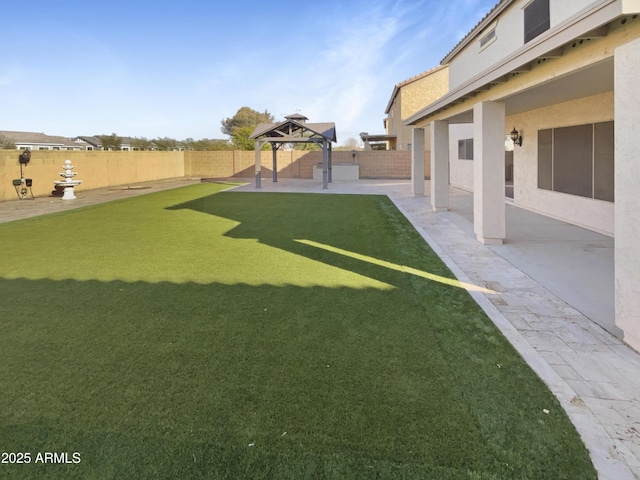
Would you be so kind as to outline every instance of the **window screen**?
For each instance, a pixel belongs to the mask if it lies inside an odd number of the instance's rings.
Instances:
[[[533,0],[524,10],[524,44],[535,38],[550,28],[550,17],[549,0]]]
[[[471,138],[469,139],[464,139],[458,140],[458,159],[463,160],[473,160],[473,139]]]
[[[614,121],[593,124],[547,129],[538,131],[538,188],[607,201],[614,202]]]

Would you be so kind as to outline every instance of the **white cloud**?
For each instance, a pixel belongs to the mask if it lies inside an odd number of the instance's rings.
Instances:
[[[147,28],[144,41],[127,43],[122,38],[131,34],[125,30],[95,28],[60,30],[52,41],[44,30],[8,53],[4,65],[16,64],[23,58],[43,58],[52,60],[28,65],[28,71],[16,67],[0,68],[0,123],[9,130],[27,105],[32,114],[19,123],[26,129],[60,130],[64,124],[68,134],[116,132],[123,135],[188,137],[220,137],[219,122],[245,105],[258,110],[267,110],[279,118],[298,110],[314,121],[336,121],[340,141],[361,131],[382,132],[384,111],[395,84],[435,66],[494,4],[494,0],[379,0],[373,3],[362,0],[322,0],[297,11],[289,10],[286,15],[263,12],[247,19],[251,28],[239,36],[236,24],[217,22],[215,28],[190,30],[179,47],[162,36],[163,29]],[[242,19],[243,3],[228,3],[229,11]]]
[[[372,97],[382,82],[386,83],[384,71],[386,67],[387,49],[400,27],[400,18],[385,10],[383,5],[368,7],[356,16],[352,16],[345,20],[327,24],[321,36],[316,39],[316,49],[303,51],[299,56],[294,56],[298,61],[284,60],[280,70],[274,69],[272,77],[259,89],[266,95],[270,95],[276,106],[276,114],[289,113],[298,108],[313,121],[336,121],[346,130],[359,131],[363,112],[371,105]]]

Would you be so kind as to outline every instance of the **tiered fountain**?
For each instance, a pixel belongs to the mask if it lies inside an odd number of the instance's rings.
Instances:
[[[61,181],[54,181],[55,187],[57,189],[52,192],[55,196],[62,188],[63,190],[62,200],[69,200],[76,199],[74,191],[74,187],[82,183],[82,180],[72,180],[77,174],[76,172],[72,172],[74,166],[71,165],[71,160],[65,160],[63,168],[64,172],[59,173],[61,174],[59,175],[65,179]]]

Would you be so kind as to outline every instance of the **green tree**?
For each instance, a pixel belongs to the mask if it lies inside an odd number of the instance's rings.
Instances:
[[[351,137],[348,137],[341,146],[334,148],[334,151],[346,151],[361,150],[362,148],[360,145],[359,141],[355,138]]]
[[[103,150],[121,150],[121,138],[114,133],[110,135],[100,135],[96,136],[101,140]]]
[[[234,130],[241,127],[250,127],[255,128],[260,123],[274,123],[274,117],[266,110],[262,113],[245,106],[239,109],[234,116],[221,121],[221,132],[227,135],[233,136]]]
[[[132,137],[131,140],[131,147],[135,150],[151,150],[153,146],[153,142],[150,140],[144,137],[136,138],[138,137]]]
[[[153,142],[159,151],[171,151],[179,149],[180,146],[178,141],[174,139],[167,137],[159,137],[153,140]]]
[[[199,140],[195,140],[191,138],[187,138],[182,142],[186,149],[198,151],[208,151],[225,150],[229,150],[233,148],[233,147],[229,141],[222,140],[216,139],[210,139],[204,138]]]
[[[11,150],[16,149],[16,147],[15,143],[5,136],[1,135],[0,136],[0,149],[4,149]]]
[[[241,150],[253,150],[255,147],[255,141],[249,137],[255,128],[255,126],[245,126],[241,127],[235,127],[232,136],[232,143],[235,148]]]

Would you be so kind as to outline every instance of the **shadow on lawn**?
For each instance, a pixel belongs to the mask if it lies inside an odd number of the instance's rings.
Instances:
[[[264,244],[389,283],[394,284],[392,271],[420,277],[449,286],[496,293],[483,288],[459,282],[386,196],[323,195],[317,194],[222,192],[170,207],[169,210],[187,209],[232,220],[240,224],[224,235],[232,238],[245,239],[255,239]]]
[[[29,298],[27,303],[0,304],[0,382],[0,451],[80,452],[80,465],[21,465],[6,471],[13,478],[260,478],[390,478],[589,478],[592,473],[588,456],[556,400],[478,310],[430,312],[429,297],[402,289],[391,290],[261,285],[76,281],[0,279],[0,291],[13,299]],[[453,298],[463,292],[449,288]]]

